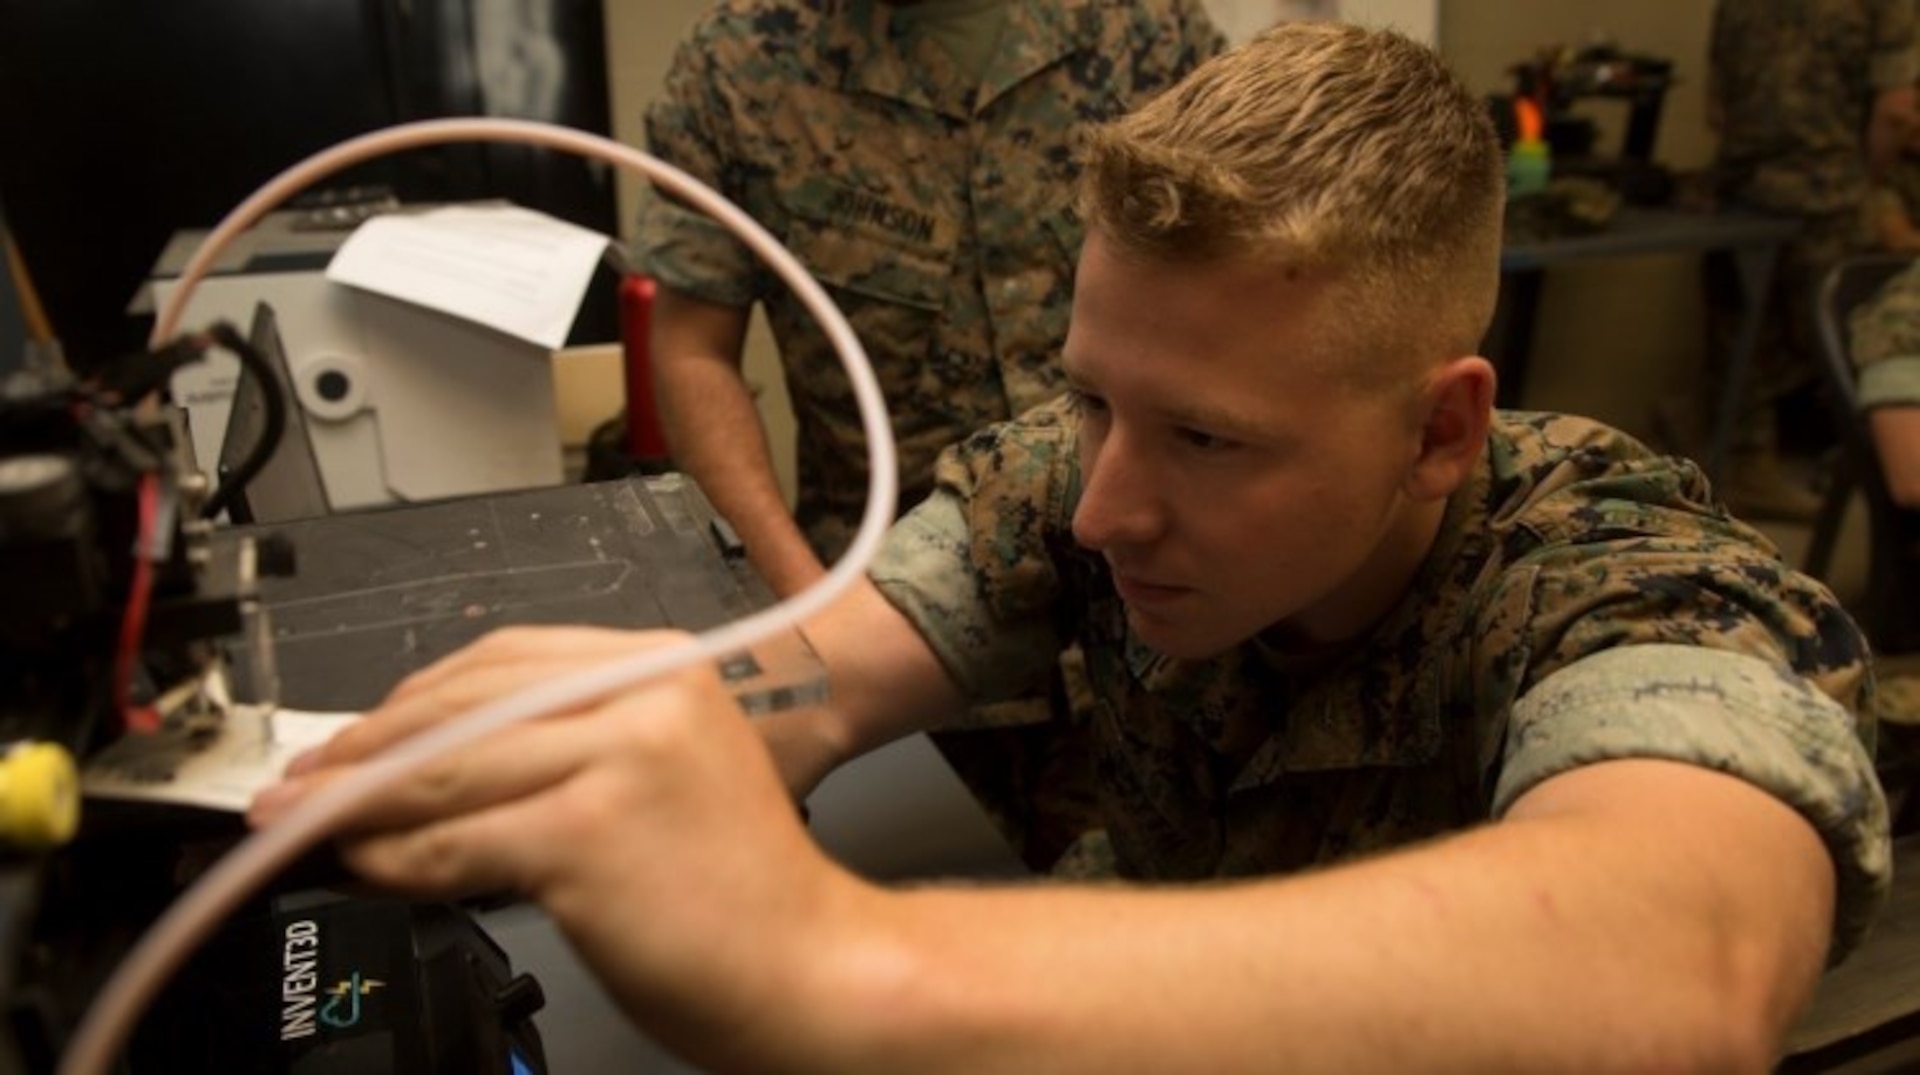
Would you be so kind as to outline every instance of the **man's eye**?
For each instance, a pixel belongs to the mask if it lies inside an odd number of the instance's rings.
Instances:
[[[1177,431],[1178,437],[1188,445],[1202,450],[1215,451],[1224,450],[1233,446],[1235,442],[1197,429],[1183,428]]]

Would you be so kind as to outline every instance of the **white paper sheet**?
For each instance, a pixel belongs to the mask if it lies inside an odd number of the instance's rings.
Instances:
[[[538,212],[514,206],[453,206],[415,214],[380,214],[363,223],[344,241],[325,272],[329,280],[443,312],[508,334],[551,351],[563,347],[594,270],[608,247],[606,236]]]
[[[324,713],[241,705],[231,710],[213,742],[196,747],[160,736],[126,735],[88,761],[82,772],[82,792],[89,796],[174,803],[243,813],[258,792],[278,781],[287,763],[299,752],[321,744],[360,715],[353,713]]]

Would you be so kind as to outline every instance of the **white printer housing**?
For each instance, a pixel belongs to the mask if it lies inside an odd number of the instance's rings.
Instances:
[[[277,320],[295,394],[332,509],[339,510],[557,484],[564,478],[550,350],[446,313],[329,281],[323,271],[330,252],[345,236],[292,231],[289,214],[270,214],[217,270],[196,285],[179,326],[186,331],[226,319],[246,336],[258,302],[271,306]],[[187,413],[197,464],[212,477],[220,455],[239,374],[239,362],[222,351],[174,373],[171,390]],[[201,236],[183,232],[162,256],[150,285],[155,307],[164,307],[178,285],[175,277]]]

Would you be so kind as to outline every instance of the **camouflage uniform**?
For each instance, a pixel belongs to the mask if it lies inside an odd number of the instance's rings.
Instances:
[[[1082,225],[1071,206],[1079,170],[1077,131],[1135,108],[1225,46],[1198,0],[1009,0],[999,46],[979,80],[967,78],[937,39],[905,36],[874,0],[724,0],[704,16],[681,47],[646,127],[651,151],[720,190],[781,240],[830,291],[870,355],[889,407],[899,452],[900,504],[908,508],[931,491],[934,459],[950,442],[1056,395]],[[730,235],[700,213],[659,197],[646,199],[636,241],[640,269],[666,285],[709,302],[739,307],[762,303],[779,350],[797,424],[798,521],[818,554],[831,562],[845,549],[866,499],[868,475],[865,441],[841,362],[791,292]],[[1043,868],[1079,833],[1082,808],[1071,799],[1043,802],[1027,789],[1031,783],[1079,784],[1060,770],[1085,765],[1084,753],[1010,726],[989,734],[935,737],[946,757],[1030,864]],[[1050,706],[1031,700],[993,708],[979,723],[1012,726],[1046,720]],[[1075,693],[1070,654],[1050,707],[1059,712]]]
[[[1814,380],[1811,304],[1814,284],[1837,259],[1868,245],[1860,215],[1871,185],[1864,134],[1876,92],[1912,84],[1920,73],[1915,54],[1915,0],[1721,0],[1715,5],[1710,47],[1713,93],[1722,117],[1716,166],[1722,199],[1740,207],[1798,217],[1803,229],[1782,253],[1766,308],[1772,312],[1750,376],[1739,447],[1771,447],[1772,434],[1765,426],[1773,402]],[[1735,286],[1721,258],[1722,272],[1709,280],[1723,343]]]
[[[1073,546],[1068,527],[1080,491],[1071,407],[1052,405],[963,443],[940,463],[941,492],[900,522],[871,575],[921,631],[964,691],[986,698],[1019,686],[1068,635],[1082,643],[1099,700],[1096,724],[1101,799],[1117,871],[1132,878],[1176,880],[1282,873],[1385,849],[1496,817],[1541,779],[1580,765],[1623,756],[1673,759],[1734,773],[1798,808],[1825,838],[1841,881],[1835,951],[1853,943],[1884,898],[1890,870],[1886,807],[1870,763],[1870,670],[1859,632],[1822,585],[1785,567],[1766,539],[1720,510],[1694,464],[1654,455],[1621,434],[1581,418],[1502,412],[1474,479],[1451,499],[1439,538],[1405,597],[1368,636],[1343,652],[1303,662],[1255,640],[1210,661],[1168,660],[1133,639],[1103,561]]]
[[[1011,0],[1000,46],[980,82],[962,79],[955,63],[933,39],[902,40],[890,29],[889,6],[869,0],[724,0],[702,18],[677,54],[662,99],[647,114],[650,151],[719,189],[783,241],[830,291],[869,351],[887,400],[899,446],[902,507],[913,505],[931,489],[933,460],[948,443],[1055,395],[1082,226],[1071,208],[1079,166],[1075,134],[1085,125],[1117,117],[1173,83],[1225,43],[1194,0]],[[782,358],[797,423],[798,520],[821,555],[831,560],[843,550],[866,498],[866,449],[847,379],[825,339],[792,294],[737,241],[702,214],[662,198],[649,197],[641,215],[636,245],[641,270],[668,286],[712,303],[740,307],[762,302]]]
[[[1887,282],[1876,296],[1855,310],[1850,319],[1850,354],[1859,369],[1859,403],[1863,409],[1887,405],[1920,405],[1920,261]]]
[[[1854,310],[1849,321],[1849,353],[1858,369],[1857,402],[1862,411],[1882,407],[1920,407],[1920,261],[1889,280],[1877,294]],[[1920,563],[1920,511],[1895,506],[1887,537],[1904,549],[1910,562]],[[1876,639],[1883,647],[1902,648],[1903,636],[1920,628],[1910,615],[1907,628],[1891,628],[1892,637]],[[1899,723],[1920,730],[1920,713],[1910,703],[1899,710]],[[1920,753],[1920,731],[1907,733],[1910,753]],[[1901,694],[1908,699],[1915,697],[1912,671]],[[1920,594],[1908,594],[1908,608]]]

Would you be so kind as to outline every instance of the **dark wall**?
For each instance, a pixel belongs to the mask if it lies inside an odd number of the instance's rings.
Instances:
[[[142,344],[147,326],[123,312],[173,231],[210,226],[263,182],[286,167],[344,138],[396,122],[450,115],[521,115],[609,133],[603,21],[600,0],[408,0],[173,0],[130,4],[117,0],[0,0],[0,200],[68,355],[80,367]],[[462,145],[423,150],[370,163],[327,184],[386,183],[407,202],[503,197],[612,234],[617,231],[612,181],[603,168],[527,147]],[[602,318],[608,327],[586,335],[614,339],[611,308],[582,314],[582,329]],[[518,107],[536,98],[546,115]]]
[[[19,306],[15,282],[8,261],[0,257],[0,378],[4,378],[20,366],[26,334],[24,318]],[[0,246],[3,246],[8,234],[4,215],[0,215]]]

